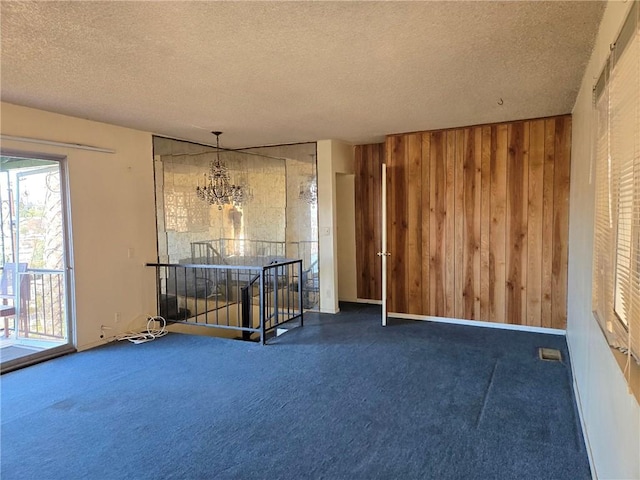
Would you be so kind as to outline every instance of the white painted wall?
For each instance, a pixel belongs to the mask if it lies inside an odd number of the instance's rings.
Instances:
[[[336,177],[337,225],[336,229],[337,239],[338,273],[338,296],[340,301],[357,301],[357,287],[355,225],[355,175],[337,173]]]
[[[568,308],[567,338],[570,349],[578,399],[591,451],[592,464],[595,470],[594,474],[601,479],[640,479],[640,407],[633,396],[628,391],[621,371],[616,362],[592,313],[591,304],[594,196],[594,185],[591,177],[592,119],[592,89],[609,53],[609,46],[615,39],[631,3],[610,1],[606,8],[592,56],[586,70],[573,114],[569,247]]]
[[[73,269],[75,281],[76,321],[75,325],[76,347],[81,350],[100,344],[101,325],[113,326],[112,335],[145,325],[147,314],[156,314],[155,287],[155,271],[143,264],[157,259],[152,148],[152,136],[148,133],[3,103],[0,108],[2,134],[97,146],[115,150],[115,155],[15,141],[2,141],[2,148],[27,152],[66,156],[68,160],[73,252]],[[115,312],[120,312],[121,322],[115,323]]]
[[[338,250],[336,230],[337,226],[337,186],[336,173],[354,174],[354,166],[353,146],[336,140],[322,140],[317,143],[318,183],[319,249],[319,270],[321,294],[320,299],[320,311],[326,313],[335,313],[339,312],[338,297]]]

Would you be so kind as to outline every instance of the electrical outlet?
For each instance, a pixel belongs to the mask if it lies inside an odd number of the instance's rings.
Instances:
[[[116,312],[114,317],[114,321],[116,324],[120,322],[121,318],[121,314],[120,312]]]
[[[105,337],[105,331],[108,330],[112,330],[112,327],[105,325],[101,325],[100,327],[101,333],[99,337],[101,338],[101,339]]]

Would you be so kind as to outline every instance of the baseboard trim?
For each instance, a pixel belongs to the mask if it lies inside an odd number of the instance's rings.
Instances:
[[[566,335],[566,331],[561,329],[528,326],[508,324],[469,320],[450,318],[401,313],[389,312],[387,316],[394,318],[445,323],[469,326],[523,331],[536,333],[540,333],[564,336]]]
[[[320,309],[319,311],[320,313],[331,314],[336,314],[340,312],[340,310],[339,308],[334,310],[328,309]]]
[[[380,300],[366,299],[358,298],[353,302],[358,303],[371,304],[378,305],[382,305],[382,301]]]
[[[598,476],[593,457],[591,447],[584,417],[579,389],[576,379],[576,374],[573,361],[571,361],[572,386],[578,411],[578,416],[580,421],[583,439],[584,441],[590,467],[592,480],[598,480]],[[567,346],[570,358],[573,358],[569,337],[567,337]]]

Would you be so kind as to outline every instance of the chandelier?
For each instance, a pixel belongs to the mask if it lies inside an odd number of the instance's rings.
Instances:
[[[196,186],[196,196],[210,205],[218,205],[218,210],[222,210],[223,205],[240,206],[249,199],[244,187],[237,185],[231,183],[227,167],[221,162],[219,152],[219,136],[223,133],[215,130],[213,133],[216,137],[216,159],[210,163],[210,170],[208,174],[204,174],[205,179],[205,183],[204,187]]]
[[[299,199],[304,201],[309,204],[312,205],[317,203],[317,197],[318,191],[317,184],[317,180],[316,176],[314,172],[315,166],[315,156],[316,155],[312,154],[312,173],[304,182],[301,182],[299,189]]]

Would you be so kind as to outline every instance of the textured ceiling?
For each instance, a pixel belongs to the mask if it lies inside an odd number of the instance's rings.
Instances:
[[[598,2],[226,2],[1,2],[1,95],[3,101],[134,128],[199,142],[214,143],[210,130],[223,130],[222,146],[235,147],[335,139],[356,143],[379,141],[387,134],[553,115],[571,111],[605,5]]]

